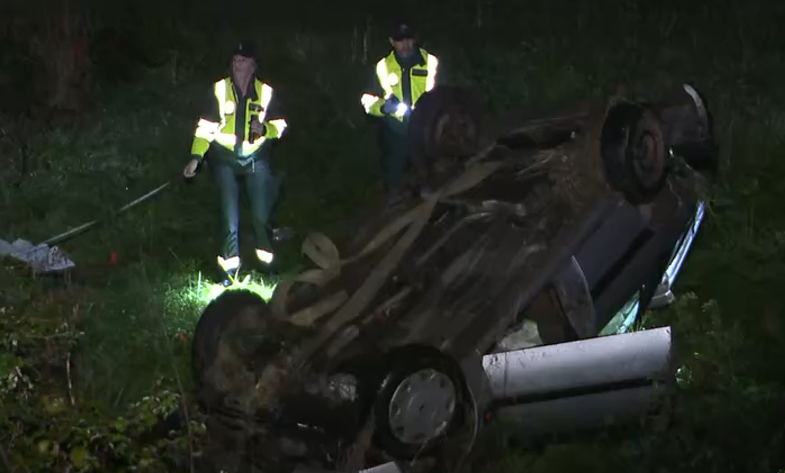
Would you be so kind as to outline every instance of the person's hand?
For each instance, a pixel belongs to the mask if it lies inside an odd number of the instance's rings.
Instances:
[[[384,114],[389,115],[396,113],[399,102],[400,101],[394,96],[387,99],[382,106],[381,110]]]
[[[196,173],[196,169],[197,169],[199,165],[199,161],[196,159],[191,159],[186,165],[183,171],[183,176],[187,179],[194,177]]]
[[[251,131],[258,136],[261,137],[266,135],[266,125],[262,123],[257,120],[255,120],[251,122],[250,127]]]

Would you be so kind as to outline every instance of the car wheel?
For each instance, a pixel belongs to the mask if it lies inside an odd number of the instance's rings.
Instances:
[[[609,112],[603,125],[601,136],[601,153],[606,179],[611,188],[621,193],[630,204],[638,205],[651,202],[665,185],[669,170],[669,151],[666,146],[660,121],[654,113],[641,105],[630,103],[622,103],[613,107]]]
[[[489,119],[486,111],[468,91],[458,87],[440,86],[422,95],[411,114],[408,125],[409,149],[415,161],[423,164],[429,169],[442,160],[464,159],[473,155],[489,144]]]
[[[391,354],[386,377],[379,388],[374,404],[374,415],[376,422],[375,438],[378,445],[396,458],[410,458],[439,449],[452,441],[470,422],[471,416],[477,414],[470,405],[471,394],[461,369],[453,360],[434,348],[422,346],[409,346],[396,349]]]
[[[264,346],[264,341],[259,338],[264,337],[267,322],[271,317],[269,308],[261,297],[251,291],[241,290],[227,290],[211,302],[205,309],[197,324],[192,344],[192,370],[200,401],[205,407],[219,409],[225,407],[227,398],[242,392],[256,382],[252,360],[258,360],[259,349]]]

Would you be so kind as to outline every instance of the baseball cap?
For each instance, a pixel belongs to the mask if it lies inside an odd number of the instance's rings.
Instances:
[[[233,51],[232,55],[236,56],[238,55],[256,60],[255,50],[253,46],[252,42],[243,40],[243,41],[239,42]]]
[[[393,40],[399,41],[400,40],[414,38],[415,34],[414,28],[410,21],[406,19],[399,18],[394,20],[391,25],[390,36]]]

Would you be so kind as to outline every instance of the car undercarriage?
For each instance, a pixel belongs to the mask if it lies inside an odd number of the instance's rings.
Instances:
[[[391,205],[372,209],[362,221],[334,241],[321,233],[310,233],[301,247],[315,267],[279,283],[269,304],[249,291],[226,291],[205,308],[193,339],[194,373],[211,435],[259,471],[278,473],[332,471],[458,471],[484,425],[493,419],[513,417],[526,434],[601,425],[607,415],[626,420],[645,411],[675,371],[670,327],[626,333],[645,309],[666,306],[673,298],[671,288],[702,220],[717,152],[706,102],[691,85],[682,85],[651,102],[620,96],[568,113],[533,119],[491,119],[465,90],[439,86],[421,98],[410,119],[411,149],[419,164],[406,191]]]

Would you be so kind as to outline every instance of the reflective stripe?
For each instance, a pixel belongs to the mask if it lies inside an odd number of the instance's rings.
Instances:
[[[240,256],[235,256],[228,258],[224,259],[220,254],[217,258],[217,262],[222,269],[227,272],[239,268],[240,264]]]
[[[388,98],[393,95],[393,90],[392,86],[389,82],[389,77],[388,70],[386,62],[387,58],[382,58],[377,64],[376,70],[378,78],[383,89],[385,93],[385,98]]]
[[[366,112],[366,113],[370,113],[371,109],[376,102],[382,100],[381,98],[370,94],[365,93],[361,98],[361,102]]]
[[[215,141],[224,146],[233,148],[236,143],[236,138],[235,134],[223,133],[215,133]]]
[[[200,119],[197,126],[204,129],[209,132],[212,133],[216,132],[219,128],[220,124],[219,123],[208,120],[201,118],[203,119]]]
[[[222,79],[215,84],[215,93],[219,106],[219,114],[221,121],[219,125],[219,129],[223,129],[226,124],[226,117],[225,119],[226,111],[226,80]]]
[[[256,255],[259,260],[260,261],[264,263],[269,264],[273,261],[274,257],[274,254],[268,251],[261,249],[255,249]]]
[[[215,134],[218,131],[220,124],[218,123],[203,119],[199,119],[195,133],[195,137],[203,138],[213,142]]]
[[[266,116],[267,108],[271,100],[272,96],[273,90],[270,86],[265,83],[256,83],[255,86],[257,97],[261,98],[260,102],[262,109],[257,116],[260,123],[263,123]]]
[[[264,83],[263,82],[261,94],[261,104],[265,112],[272,98],[273,90],[268,84]]]
[[[268,128],[271,127],[275,130],[275,134],[271,134],[270,130],[268,129],[268,134],[271,137],[281,137],[284,131],[288,125],[285,119],[275,119],[267,122]]]
[[[438,59],[434,56],[428,53],[427,61],[427,65],[428,75],[426,79],[426,91],[430,91],[435,87],[436,83],[436,77],[438,70]]]

